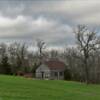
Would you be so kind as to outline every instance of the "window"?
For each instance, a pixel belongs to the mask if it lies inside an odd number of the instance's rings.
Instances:
[[[63,72],[60,72],[60,76],[63,76]]]
[[[56,72],[53,73],[55,74],[53,75],[58,76],[58,73]]]

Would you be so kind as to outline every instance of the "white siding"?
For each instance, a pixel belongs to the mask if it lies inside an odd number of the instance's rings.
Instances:
[[[43,64],[39,66],[36,70],[36,75],[35,73],[36,77],[36,78],[41,79],[51,79],[60,80],[58,79],[63,80],[64,78],[64,71],[58,70],[51,70],[47,67],[49,66],[47,66]],[[60,75],[60,72],[62,72],[62,75]],[[55,75],[55,73],[56,73],[56,74]]]
[[[42,64],[43,65],[39,65],[41,66],[37,68],[36,73],[36,78],[41,78],[39,79],[44,78],[46,79],[47,77],[47,79],[50,78],[50,70],[46,65]],[[43,72],[43,76],[42,74]]]

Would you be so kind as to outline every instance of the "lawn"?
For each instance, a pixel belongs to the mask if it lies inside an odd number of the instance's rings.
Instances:
[[[88,85],[76,82],[61,81],[47,80],[43,81],[45,80],[38,80],[22,78],[21,77],[5,76],[1,75],[0,78],[0,100],[100,100],[100,86],[98,85]]]

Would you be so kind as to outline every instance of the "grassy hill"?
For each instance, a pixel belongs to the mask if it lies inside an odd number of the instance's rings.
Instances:
[[[28,79],[18,77],[6,76],[2,76],[1,74],[0,79],[0,100],[100,100],[100,86],[98,85],[88,85],[87,87],[87,85],[75,82],[58,81],[53,81],[55,80],[50,81],[50,80],[48,81]]]

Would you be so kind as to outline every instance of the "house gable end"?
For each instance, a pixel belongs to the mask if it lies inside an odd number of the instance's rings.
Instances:
[[[36,70],[36,72],[48,72],[46,71],[50,72],[50,70],[48,66],[44,64],[40,65]]]

